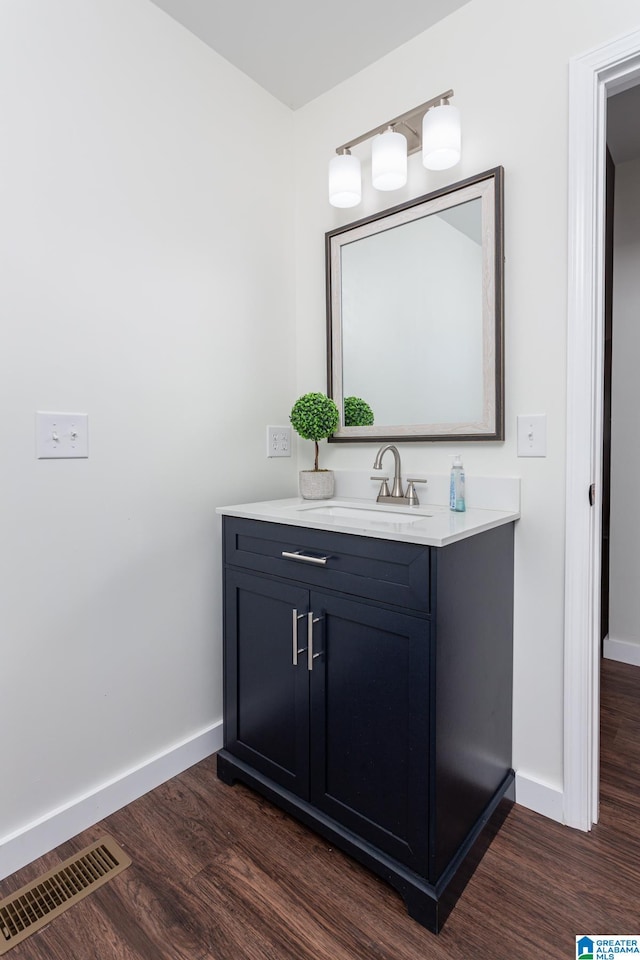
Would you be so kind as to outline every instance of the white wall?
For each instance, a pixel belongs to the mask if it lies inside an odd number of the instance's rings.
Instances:
[[[638,394],[638,358],[640,354],[640,199],[640,159],[617,165],[615,177],[612,382],[611,490],[609,639],[604,649],[608,656],[634,663],[640,663],[640,515],[638,511],[638,479],[640,475],[640,432]]]
[[[506,441],[494,444],[465,444],[463,452],[467,474],[520,475],[523,481],[522,518],[517,527],[515,590],[514,763],[527,782],[549,788],[549,809],[554,808],[562,786],[563,700],[563,638],[567,261],[568,62],[570,58],[639,27],[637,0],[613,0],[605,5],[593,0],[524,4],[495,0],[474,0],[425,33],[295,113],[298,181],[297,240],[298,391],[321,389],[325,386],[323,233],[349,221],[500,164],[505,168],[506,334]],[[463,121],[463,160],[457,168],[438,174],[425,172],[417,156],[410,159],[409,184],[390,198],[366,187],[368,146],[361,150],[365,172],[364,203],[356,210],[336,210],[327,205],[327,163],[337,145],[451,87]],[[405,473],[446,473],[457,444],[404,444],[401,449]],[[548,414],[548,453],[545,459],[516,458],[516,415]],[[369,469],[376,445],[331,445],[324,455],[325,466]]]
[[[265,460],[265,424],[285,422],[295,393],[292,172],[283,165],[291,138],[292,114],[147,0],[4,0],[0,6],[0,488],[0,727],[3,737],[0,801],[0,877],[18,865],[4,852],[32,823],[215,725],[221,719],[220,550],[216,505],[295,493],[295,460]],[[38,461],[35,456],[35,410],[88,412],[91,456],[86,461]]]

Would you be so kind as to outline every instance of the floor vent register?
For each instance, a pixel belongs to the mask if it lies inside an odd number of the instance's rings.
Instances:
[[[56,868],[23,887],[14,894],[0,901],[0,956],[10,949],[30,936],[77,902],[104,884],[131,864],[131,860],[111,837],[104,837],[65,862]]]

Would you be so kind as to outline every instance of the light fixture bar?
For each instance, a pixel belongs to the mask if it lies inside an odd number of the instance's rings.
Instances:
[[[336,153],[340,154],[373,137],[384,132],[390,127],[403,127],[401,131],[407,138],[407,154],[410,155],[416,152],[421,148],[422,138],[422,119],[427,110],[446,101],[454,95],[454,90],[449,90],[394,118],[343,144],[336,149]]]

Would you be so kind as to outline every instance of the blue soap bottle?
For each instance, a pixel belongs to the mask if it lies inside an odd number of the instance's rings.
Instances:
[[[455,455],[453,461],[450,477],[450,510],[457,512],[463,512],[466,510],[465,499],[465,478],[464,469],[460,455]]]

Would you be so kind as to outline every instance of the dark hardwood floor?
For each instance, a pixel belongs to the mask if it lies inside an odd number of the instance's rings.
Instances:
[[[602,661],[602,773],[600,822],[589,835],[570,830],[516,805],[462,895],[439,936],[432,935],[407,917],[403,904],[391,888],[243,786],[226,787],[215,778],[215,758],[207,759],[0,883],[2,898],[107,832],[132,856],[133,866],[8,953],[10,960],[353,960],[534,960],[575,957],[574,935],[588,933],[640,934],[640,668]]]

